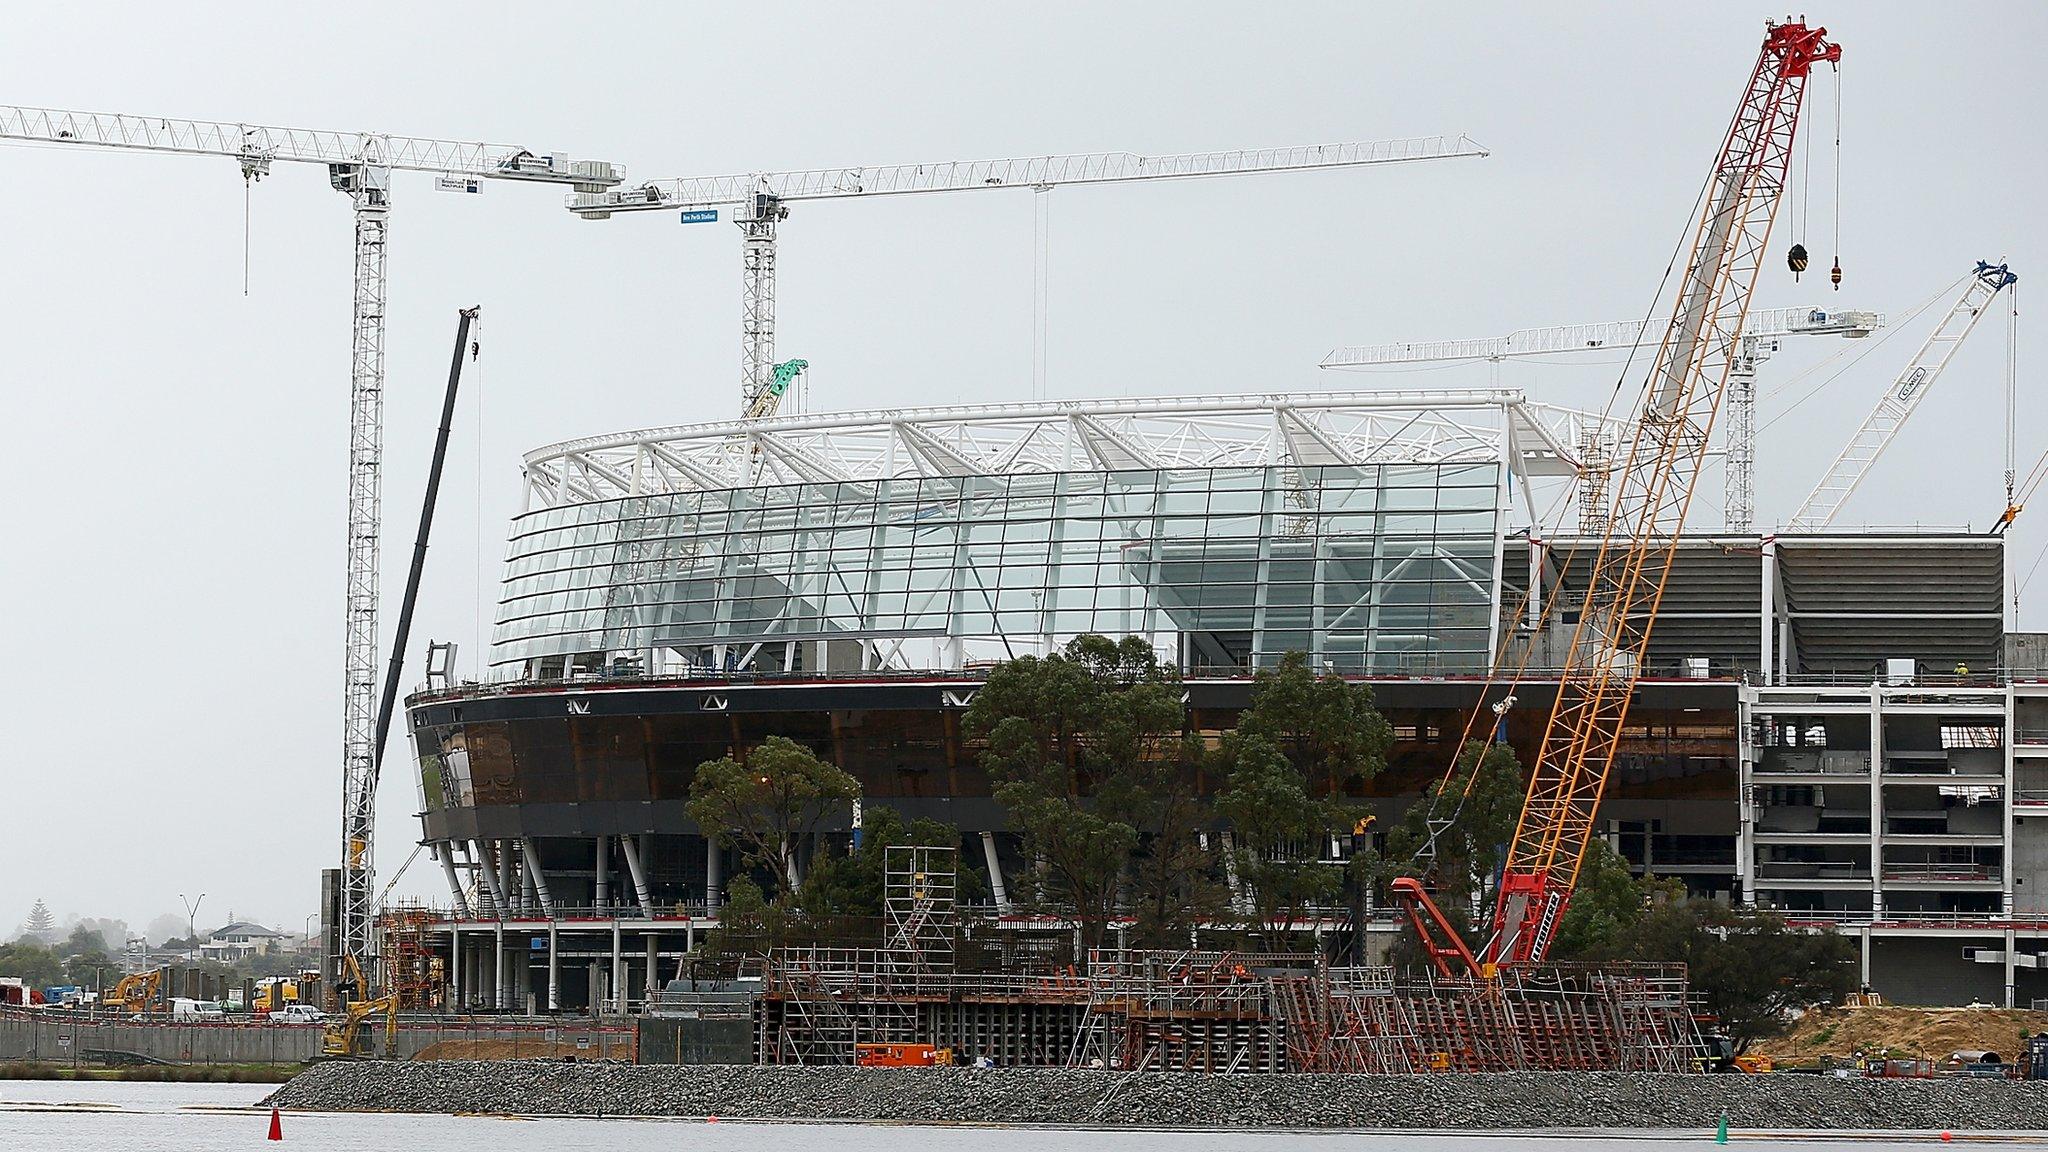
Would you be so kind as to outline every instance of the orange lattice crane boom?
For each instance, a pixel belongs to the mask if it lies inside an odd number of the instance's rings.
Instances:
[[[1491,938],[1474,961],[1459,942],[1442,940],[1441,918],[1414,881],[1396,888],[1436,965],[1448,973],[1453,958],[1487,973],[1500,966],[1536,963],[1545,958],[1595,830],[1595,819],[1735,354],[1786,181],[1807,78],[1814,63],[1839,61],[1840,51],[1823,29],[1791,21],[1769,25],[1761,51],[1719,153],[1691,231],[1691,248],[1670,319],[1634,414],[1632,438],[1617,467],[1614,503],[1590,571],[1585,596],[1498,889]]]

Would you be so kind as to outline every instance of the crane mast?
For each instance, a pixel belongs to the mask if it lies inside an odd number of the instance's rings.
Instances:
[[[1462,135],[1278,148],[1148,156],[1126,152],[843,168],[684,178],[571,196],[566,207],[583,219],[606,219],[619,212],[678,211],[683,223],[714,223],[726,211],[742,231],[742,415],[749,419],[773,415],[781,394],[775,387],[776,228],[793,202],[1016,188],[1044,191],[1055,187],[1327,169],[1487,155],[1486,150]]]
[[[1602,538],[1515,834],[1509,845],[1485,961],[1498,965],[1536,962],[1545,958],[1594,832],[1595,819],[1718,408],[1740,349],[1742,328],[1783,190],[1807,79],[1814,62],[1840,60],[1840,50],[1821,29],[1792,22],[1771,25],[1715,164],[1668,330],[1655,358],[1618,477],[1614,519]]]
[[[1394,886],[1435,965],[1447,973],[1453,960],[1482,974],[1545,959],[1595,830],[1595,819],[1717,412],[1740,350],[1744,321],[1783,191],[1806,82],[1814,63],[1839,61],[1840,50],[1820,28],[1790,22],[1771,25],[1712,170],[1671,315],[1634,415],[1631,439],[1619,465],[1613,512],[1590,570],[1586,593],[1498,888],[1490,939],[1478,959],[1445,927],[1443,918],[1412,877]]]
[[[433,172],[444,189],[475,194],[486,179],[566,185],[581,193],[597,193],[621,182],[615,165],[532,151],[521,146],[158,117],[0,105],[0,138],[50,145],[234,159],[246,181],[262,180],[276,161],[325,165],[332,188],[350,198],[354,223],[347,520],[345,538],[345,619],[341,879],[336,936],[340,968],[373,971],[374,864],[372,851],[377,783],[377,656],[381,515],[381,466],[385,361],[386,263],[391,213],[390,178],[393,171]]]
[[[1813,532],[1825,530],[1906,421],[1930,391],[1952,357],[2000,292],[2018,281],[2005,263],[1993,265],[1981,260],[1965,278],[1964,291],[1877,403],[1789,522],[1792,531]]]

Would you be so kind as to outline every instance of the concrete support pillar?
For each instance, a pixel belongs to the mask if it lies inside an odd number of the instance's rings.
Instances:
[[[616,1013],[623,1013],[626,990],[621,930],[618,924],[614,923],[611,930],[612,972],[610,988],[611,992],[612,1010]]]
[[[516,857],[518,864],[518,883],[520,894],[520,914],[529,916],[539,907],[539,902],[534,871],[525,856],[523,841],[507,841],[507,852],[508,858]]]
[[[994,901],[999,915],[1007,915],[1010,910],[1010,904],[998,855],[993,831],[981,831],[980,836]]]
[[[503,919],[508,907],[495,860],[487,843],[482,841],[475,841],[473,853],[476,872],[480,880],[480,894],[490,903],[490,915],[496,919]]]
[[[640,851],[640,845],[645,837],[620,835],[620,845],[626,860],[642,916],[652,920],[654,914]]]
[[[454,848],[452,842],[443,842],[430,845],[430,849],[440,861],[450,891],[455,913],[460,919],[468,919],[471,915],[470,905],[456,870],[454,858]]]
[[[549,1012],[558,1011],[560,1006],[560,982],[558,924],[551,920],[548,926],[547,947],[547,974],[546,1007]]]
[[[658,939],[655,933],[649,932],[645,939],[647,968],[645,986],[645,995],[650,1000],[662,988],[658,970],[659,964]]]
[[[1866,989],[1870,987],[1872,964],[1872,932],[1868,925],[1859,930],[1859,956],[1860,960],[1859,979],[1860,987]]]
[[[605,909],[604,915],[609,915],[610,894],[609,889],[609,862],[610,838],[606,835],[597,835],[595,840],[594,885],[594,903],[601,909]]]
[[[450,924],[450,953],[447,971],[450,979],[449,998],[449,1006],[459,1008],[463,1001],[465,986],[460,926],[456,924]]]
[[[492,985],[492,1004],[502,1011],[511,1005],[506,988],[504,929],[502,921],[495,926],[494,937],[494,967]]]
[[[552,920],[555,916],[555,905],[532,838],[522,838],[519,842],[525,871],[530,885],[537,896],[542,912]]]
[[[1883,864],[1884,830],[1884,769],[1885,765],[1883,692],[1881,684],[1873,682],[1870,688],[1870,735],[1871,757],[1870,788],[1870,840],[1872,903],[1873,919],[1882,919],[1884,907]]]
[[[1524,612],[1522,626],[1525,631],[1536,632],[1543,617],[1545,545],[1532,534],[1528,541],[1528,559],[1529,579],[1528,602]]]
[[[2014,928],[2008,927],[2003,932],[2003,1006],[2008,1010],[2016,1007],[2015,959],[2016,935]]]
[[[1760,645],[1759,678],[1762,684],[1769,685],[1782,680],[1782,672],[1774,673],[1776,666],[1776,640],[1777,626],[1776,597],[1778,582],[1778,545],[1774,536],[1763,541],[1761,570],[1759,639]]]
[[[707,907],[711,914],[715,915],[722,902],[722,891],[724,884],[721,849],[717,835],[707,833],[705,837],[706,853],[705,871],[706,877]]]

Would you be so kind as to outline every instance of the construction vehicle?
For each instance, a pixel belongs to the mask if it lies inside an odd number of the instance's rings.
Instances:
[[[923,1043],[874,1043],[863,1042],[855,1044],[855,1065],[865,1067],[917,1067],[950,1066],[953,1062],[953,1054],[950,1048]]]
[[[300,981],[294,977],[274,976],[263,978],[257,982],[251,1009],[254,1014],[263,1015],[303,1002]]]
[[[1709,1032],[1701,1035],[1707,1054],[1697,1062],[1701,1071],[1757,1074],[1774,1072],[1776,1067],[1773,1059],[1767,1055],[1751,1053],[1738,1054],[1732,1038],[1725,1034]]]
[[[393,992],[370,999],[347,1001],[337,1017],[327,1022],[323,1034],[321,1055],[322,1059],[349,1059],[367,1055],[359,1051],[364,1024],[381,1015],[384,1019],[384,1057],[389,1058],[395,1053],[399,997]],[[346,987],[360,989],[366,987],[363,972],[353,956],[344,957]]]
[[[126,975],[112,988],[101,993],[100,1004],[104,1007],[132,1013],[149,1011],[159,1007],[156,1002],[163,983],[164,969],[159,968]]]
[[[1501,871],[1489,935],[1476,954],[1451,926],[1416,877],[1401,877],[1391,885],[1432,964],[1441,976],[1494,978],[1502,967],[1534,965],[1545,960],[1596,830],[1596,818],[1718,412],[1742,353],[1744,324],[1788,177],[1802,99],[1814,64],[1839,62],[1842,50],[1819,28],[1791,21],[1768,24],[1762,47],[1707,181],[1668,325],[1634,409],[1630,440],[1616,462],[1613,510],[1603,527],[1517,825]]]

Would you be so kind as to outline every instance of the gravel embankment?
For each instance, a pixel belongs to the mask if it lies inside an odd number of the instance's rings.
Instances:
[[[671,1116],[798,1120],[1232,1127],[1345,1127],[1391,1129],[1634,1128],[1712,1128],[1724,1116],[1735,1127],[1781,1129],[2028,1130],[2048,1122],[2048,1082],[1840,1079],[1798,1075],[1517,1074],[1396,1076],[1213,1075],[1042,1069],[864,1069],[840,1067],[666,1066],[447,1061],[329,1063],[308,1070],[267,1098],[267,1106],[320,1111]]]

